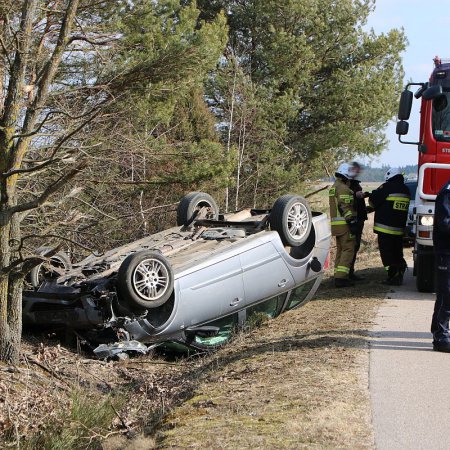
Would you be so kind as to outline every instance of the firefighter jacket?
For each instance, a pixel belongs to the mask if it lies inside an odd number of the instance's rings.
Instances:
[[[407,219],[410,200],[410,191],[404,183],[404,179],[402,175],[397,175],[383,184],[376,190],[371,193],[369,197],[369,204],[375,209],[374,228],[375,233],[382,233],[395,236],[403,236]]]
[[[343,179],[337,178],[329,192],[330,214],[332,234],[334,236],[339,236],[350,231],[347,222],[355,220],[357,215],[355,207],[354,196],[353,192]]]
[[[435,206],[435,212],[433,236],[434,249],[437,254],[450,255],[450,179],[443,187],[436,197]]]
[[[356,195],[357,192],[362,192],[361,182],[358,180],[351,180],[350,183],[350,188],[353,192],[355,195],[355,204],[357,215],[357,221],[359,222],[363,222],[367,220],[368,219],[366,203],[364,198],[357,198]]]

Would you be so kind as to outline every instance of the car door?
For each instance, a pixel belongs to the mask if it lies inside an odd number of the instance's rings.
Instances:
[[[273,244],[270,241],[244,252],[240,255],[243,274],[243,278],[245,298],[244,301],[247,306],[263,299],[272,297],[280,293],[288,290],[294,286],[294,280],[285,262]]]
[[[233,256],[217,263],[203,268],[187,275],[179,279],[179,300],[177,316],[182,323],[182,325],[187,327],[222,317],[238,310],[243,303],[244,297],[244,292],[242,274],[242,270],[239,256]]]

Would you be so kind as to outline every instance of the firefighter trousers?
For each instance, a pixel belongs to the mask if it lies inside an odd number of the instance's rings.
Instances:
[[[407,266],[403,253],[403,236],[394,235],[378,232],[378,245],[381,258],[383,265],[388,273],[388,278],[391,279],[398,276],[402,278]]]
[[[431,327],[431,331],[433,335],[433,343],[439,345],[450,345],[450,339],[449,323],[450,317],[450,255],[441,254],[437,253],[435,258],[436,262],[436,299],[433,317]]]
[[[350,273],[351,275],[354,273],[355,269],[355,263],[357,258],[357,254],[360,248],[364,225],[364,221],[358,221],[357,224],[355,235],[355,250],[350,269]]]
[[[348,278],[350,273],[352,262],[355,252],[355,237],[348,231],[343,234],[336,237],[336,243],[337,249],[336,254],[334,274],[335,278]]]

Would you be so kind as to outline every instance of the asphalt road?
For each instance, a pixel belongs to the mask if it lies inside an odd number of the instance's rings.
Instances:
[[[432,351],[431,333],[429,331],[435,296],[431,294],[418,293],[415,289],[415,282],[410,268],[407,275],[405,285],[388,294],[387,300],[379,309],[370,344],[370,363],[369,384],[371,396],[376,448],[381,450],[388,449],[450,449],[449,429],[450,417],[450,354],[444,354]]]

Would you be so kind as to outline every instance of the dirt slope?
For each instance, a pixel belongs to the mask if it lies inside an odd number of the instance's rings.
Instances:
[[[331,287],[330,279],[325,280],[314,301],[305,306],[263,324],[261,328],[240,333],[233,342],[214,354],[204,357],[192,357],[174,361],[154,355],[132,359],[128,361],[104,363],[90,359],[82,352],[59,345],[54,338],[33,337],[26,339],[22,364],[15,368],[0,366],[0,443],[2,447],[20,448],[99,449],[201,448],[371,448],[373,443],[367,387],[367,359],[366,336],[375,312],[386,291],[379,283],[384,275],[380,262],[369,230],[359,268],[364,267],[368,282],[356,288],[337,291]]]
[[[157,441],[160,446],[166,448],[297,448],[309,447],[370,448],[373,444],[367,384],[368,353],[365,338],[375,311],[386,291],[377,284],[383,275],[381,270],[368,270],[367,275],[372,281],[358,289],[339,291],[339,299],[335,290],[325,287],[314,301],[302,308],[287,313],[275,320],[264,323],[263,328],[242,336],[234,345],[219,352],[203,369],[198,371],[198,384],[189,400],[174,410],[166,419]]]

